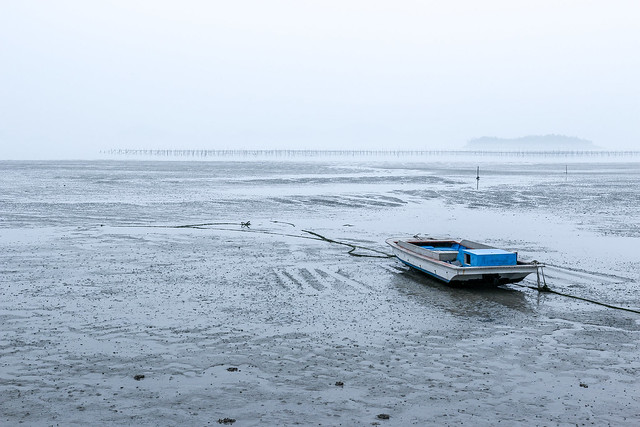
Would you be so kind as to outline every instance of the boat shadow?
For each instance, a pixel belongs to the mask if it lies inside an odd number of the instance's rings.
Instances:
[[[392,280],[395,288],[402,294],[421,304],[439,308],[461,317],[470,318],[475,318],[481,321],[491,322],[503,318],[510,318],[518,314],[529,314],[535,312],[524,292],[511,288],[507,285],[500,286],[490,285],[455,285],[447,284],[432,278],[425,274],[410,268],[399,270]]]

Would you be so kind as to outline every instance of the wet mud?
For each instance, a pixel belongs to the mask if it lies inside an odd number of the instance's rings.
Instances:
[[[1,162],[5,178],[0,184],[0,324],[0,425],[311,425],[635,425],[640,419],[640,316],[522,287],[453,288],[410,270],[394,259],[348,256],[351,246],[386,251],[385,238],[414,235],[467,238],[518,251],[520,257],[547,263],[547,281],[553,289],[630,308],[640,308],[639,223],[640,168],[635,163],[580,163],[568,168],[576,175],[564,176],[565,164],[484,164],[479,190],[475,189],[475,164],[381,162],[374,164],[339,162]],[[303,229],[328,238],[317,240]]]

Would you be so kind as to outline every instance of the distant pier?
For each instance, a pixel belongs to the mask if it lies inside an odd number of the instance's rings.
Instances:
[[[110,149],[101,151],[102,154],[117,156],[166,157],[201,158],[304,158],[327,157],[429,157],[452,156],[468,156],[483,157],[487,156],[510,157],[630,157],[640,156],[640,151],[627,150],[623,151],[584,150],[558,151],[549,150],[541,151],[501,151],[479,150],[207,150],[203,149],[197,150],[173,149]]]

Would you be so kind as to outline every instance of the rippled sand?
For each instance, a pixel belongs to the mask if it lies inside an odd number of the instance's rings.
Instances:
[[[640,170],[637,163],[582,163],[570,165],[568,177],[557,163],[484,164],[480,190],[476,190],[474,164],[414,161],[366,163],[332,162],[2,162],[4,180],[0,184],[0,324],[0,424],[55,425],[218,425],[218,420],[235,419],[234,425],[498,425],[636,425],[640,420],[640,316],[515,286],[487,289],[450,288],[409,270],[394,259],[350,257],[347,247],[313,239],[306,229],[334,239],[385,251],[384,238],[414,234],[465,237],[520,251],[520,256],[552,264],[545,270],[551,288],[639,310]],[[212,224],[193,228],[175,228],[185,224]]]

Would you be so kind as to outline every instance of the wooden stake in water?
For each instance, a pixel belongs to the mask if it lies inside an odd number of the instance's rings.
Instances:
[[[479,165],[477,168],[477,174],[476,178],[477,186],[477,190],[479,187],[479,182],[480,178],[479,173]]]

